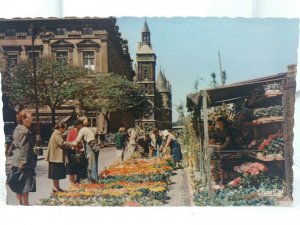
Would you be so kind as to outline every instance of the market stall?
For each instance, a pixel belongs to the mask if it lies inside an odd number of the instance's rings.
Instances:
[[[290,65],[287,73],[282,73],[275,75],[205,90],[189,95],[187,99],[187,108],[193,113],[194,129],[196,130],[200,140],[200,148],[198,153],[199,169],[202,175],[200,178],[203,186],[208,188],[210,194],[216,189],[227,187],[231,185],[235,186],[240,183],[246,183],[250,176],[260,176],[260,182],[263,182],[262,173],[265,179],[278,179],[279,185],[283,190],[280,194],[280,198],[288,201],[292,200],[292,190],[293,174],[292,170],[293,160],[293,121],[295,97],[295,85],[296,65]],[[220,132],[219,123],[221,123],[221,135]]]

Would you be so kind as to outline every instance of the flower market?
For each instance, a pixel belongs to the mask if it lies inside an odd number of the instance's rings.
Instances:
[[[292,72],[258,79],[201,91],[188,96],[187,106],[192,115],[184,117],[184,128],[178,137],[182,150],[183,157],[182,168],[177,169],[170,153],[159,157],[144,157],[139,151],[135,152],[123,162],[115,162],[99,174],[99,183],[83,183],[71,185],[65,192],[55,192],[48,198],[41,199],[38,205],[93,206],[161,206],[176,205],[209,206],[289,206],[292,201],[292,155],[293,149],[291,144],[293,139],[292,131],[293,121],[288,118],[293,118],[293,106],[295,86],[295,80]],[[176,198],[190,198],[191,204],[179,200],[170,204],[170,200]],[[187,174],[186,178],[179,180],[177,174]],[[191,191],[179,187],[183,182]],[[177,192],[172,191],[172,186],[177,185]],[[183,192],[187,192],[184,197],[180,196]],[[223,145],[219,138],[224,138]],[[220,135],[222,125],[224,130]]]
[[[231,205],[235,206],[250,205],[277,205],[286,206],[292,204],[293,174],[292,170],[293,160],[293,122],[295,95],[295,70],[290,66],[289,72],[214,88],[200,91],[187,96],[187,106],[191,116],[187,118],[189,125],[184,132],[185,138],[184,154],[187,159],[187,165],[189,173],[193,180],[192,184],[194,191],[194,205],[203,206],[209,205],[216,206],[222,206]]]

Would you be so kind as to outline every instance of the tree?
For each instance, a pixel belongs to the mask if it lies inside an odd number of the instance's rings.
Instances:
[[[139,85],[134,83],[130,81],[124,76],[119,75],[115,74],[109,74],[107,75],[96,75],[89,83],[89,87],[85,89],[84,93],[78,96],[84,108],[92,108],[101,111],[110,112],[130,110],[132,114],[135,119],[140,118],[143,116],[151,114],[152,107],[147,98],[139,93],[141,92]]]
[[[61,60],[58,61],[51,57],[42,57],[37,60],[37,73],[38,95],[40,106],[48,106],[51,110],[52,124],[54,127],[55,121],[55,113],[56,109],[68,101],[73,99],[87,87],[87,83],[83,81],[87,74],[85,70],[81,68],[78,68],[68,64]],[[34,87],[32,67],[32,63],[30,60],[26,60],[19,63],[15,69],[15,76],[6,76],[3,82],[3,90],[5,94],[9,96],[10,103],[13,107],[18,106],[20,110],[27,107],[32,107],[34,104]]]
[[[21,61],[14,69],[14,75],[7,74],[7,75],[2,77],[2,90],[5,95],[9,98],[9,105],[14,109],[18,109],[18,112],[27,107],[30,107],[34,105],[33,77],[31,67],[29,61]]]

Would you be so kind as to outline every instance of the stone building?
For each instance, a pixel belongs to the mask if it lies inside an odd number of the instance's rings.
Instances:
[[[156,80],[156,55],[152,49],[151,38],[151,34],[147,22],[145,21],[141,34],[141,42],[138,43],[138,49],[136,55],[136,61],[137,65],[136,70],[136,81],[141,87],[143,94],[149,99],[149,103],[152,105],[153,111],[152,115],[140,119],[136,123],[143,129],[149,129],[153,127],[156,127],[160,129],[172,129],[172,95],[170,82],[166,78],[165,74],[160,71]]]
[[[90,70],[95,74],[104,75],[111,73],[126,75],[129,80],[133,79],[134,72],[132,68],[132,62],[128,50],[127,41],[122,39],[116,23],[116,18],[111,17],[107,18],[87,17],[83,18],[69,17],[63,18],[26,18],[0,19],[0,63],[2,76],[10,75],[15,65],[21,60],[29,59],[33,57],[33,45],[36,58],[45,55],[50,55],[58,59],[63,60],[76,66],[81,66]],[[133,125],[133,121],[131,117],[128,113],[122,114],[122,113],[117,116],[122,121],[114,120],[111,125],[113,127],[122,124]],[[70,114],[73,109],[69,106],[57,110],[57,120]],[[92,109],[83,112],[90,118],[91,126],[95,126],[96,120],[96,112]],[[41,123],[48,123],[49,114],[49,110],[45,109],[41,109]],[[8,105],[6,96],[4,96],[4,114],[11,110]],[[15,119],[14,117],[4,116],[5,123]],[[32,29],[37,36],[32,46]]]

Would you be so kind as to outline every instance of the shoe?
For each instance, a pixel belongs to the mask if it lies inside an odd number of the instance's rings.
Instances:
[[[54,189],[52,190],[54,194],[55,193],[60,192],[64,192],[64,190],[60,188],[58,190]]]

